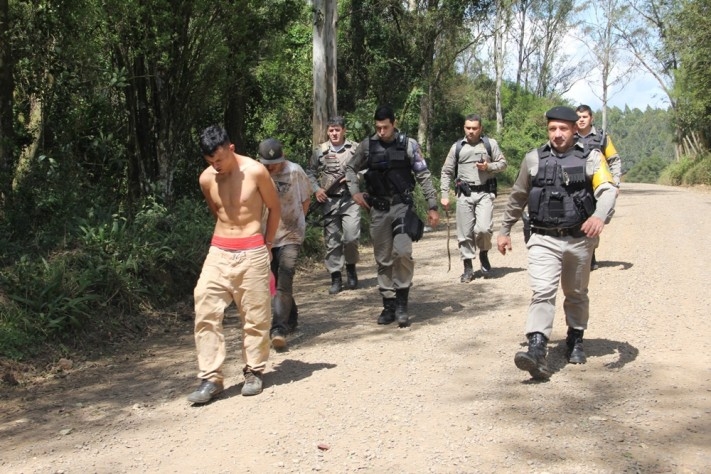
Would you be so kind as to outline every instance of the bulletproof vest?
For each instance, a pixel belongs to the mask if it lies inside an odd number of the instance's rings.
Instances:
[[[407,149],[408,139],[405,134],[398,133],[394,142],[388,146],[384,146],[379,139],[370,139],[369,144],[368,165],[369,173],[373,173],[377,174],[380,181],[387,187],[389,195],[408,193],[414,189],[415,182],[410,161],[407,155]]]
[[[339,158],[339,154],[332,151],[328,142],[321,146],[320,150],[321,154],[320,159],[323,165],[321,171],[319,179],[319,183],[322,188],[328,190],[336,184],[344,175],[344,166]],[[346,145],[344,149],[339,153],[351,155],[353,147]]]
[[[579,140],[585,144],[589,149],[595,149],[600,150],[604,155],[604,150],[607,144],[606,137],[604,130],[600,129],[596,129],[596,134],[591,134],[584,138],[579,136]]]
[[[568,228],[578,226],[594,213],[595,207],[594,197],[591,180],[587,179],[585,174],[587,158],[590,150],[586,147],[581,148],[577,146],[570,150],[562,157],[552,156],[549,144],[538,149],[539,162],[537,175],[532,179],[532,188],[529,195],[528,205],[531,222],[534,227],[549,228]]]

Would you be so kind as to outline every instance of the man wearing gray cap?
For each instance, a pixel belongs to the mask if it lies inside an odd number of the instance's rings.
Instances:
[[[286,349],[286,335],[294,330],[298,323],[298,310],[293,297],[293,282],[298,254],[305,237],[306,226],[305,217],[311,198],[311,186],[307,176],[301,166],[286,159],[280,142],[272,137],[260,142],[258,150],[259,160],[268,170],[276,186],[280,202],[281,218],[271,248],[272,256],[271,269],[276,281],[276,294],[272,299],[272,324],[270,334],[272,346],[276,349]]]
[[[497,242],[498,249],[504,255],[512,249],[510,231],[527,206],[531,224],[531,236],[527,244],[529,280],[533,294],[529,307],[525,333],[528,339],[528,351],[516,353],[514,360],[517,368],[529,372],[534,379],[547,379],[553,374],[546,363],[547,343],[551,335],[554,318],[556,298],[559,282],[565,295],[564,308],[568,329],[566,341],[568,362],[576,364],[585,363],[586,359],[582,343],[589,316],[588,286],[592,253],[598,242],[598,237],[613,213],[616,197],[614,182],[604,157],[599,150],[590,150],[575,139],[578,116],[572,108],[558,106],[546,112],[548,143],[526,154],[508,200]]]

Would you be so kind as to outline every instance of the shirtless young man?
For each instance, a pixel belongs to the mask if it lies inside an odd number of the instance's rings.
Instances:
[[[211,125],[200,134],[200,146],[205,159],[210,165],[200,176],[199,183],[208,205],[216,220],[211,245],[194,292],[195,306],[195,336],[198,358],[200,386],[188,396],[188,401],[198,404],[207,403],[224,389],[222,367],[226,354],[222,323],[225,309],[233,300],[238,307],[243,327],[243,359],[245,363],[243,370],[245,381],[241,391],[242,395],[256,395],[262,391],[262,376],[270,349],[269,331],[271,326],[271,297],[269,285],[271,243],[275,235],[280,219],[280,204],[275,186],[266,168],[256,160],[236,154],[225,129]],[[265,205],[268,211],[266,229],[262,235],[262,214]]]

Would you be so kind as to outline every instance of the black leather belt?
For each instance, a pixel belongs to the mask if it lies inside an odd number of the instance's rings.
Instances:
[[[569,228],[548,228],[532,227],[530,232],[534,233],[547,236],[560,237],[572,237],[577,238],[584,237],[586,234],[582,231],[580,226],[576,226]]]
[[[488,192],[488,186],[484,185],[476,185],[469,183],[468,183],[470,188],[472,192]]]

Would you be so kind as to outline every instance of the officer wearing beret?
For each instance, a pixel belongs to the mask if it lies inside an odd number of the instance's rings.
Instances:
[[[564,309],[568,331],[566,341],[568,362],[576,364],[585,363],[586,357],[583,348],[583,334],[587,326],[589,315],[588,287],[592,252],[597,245],[599,236],[613,212],[616,198],[616,188],[605,158],[599,150],[588,148],[576,138],[578,116],[572,108],[558,106],[546,112],[548,141],[545,145],[526,154],[508,200],[497,242],[498,249],[504,255],[512,249],[510,231],[527,206],[531,224],[531,236],[527,244],[529,278],[532,291],[525,331],[529,350],[516,353],[514,360],[517,368],[529,372],[534,379],[548,379],[551,373],[546,361],[548,341],[551,335],[554,318],[556,297],[559,283],[565,296]]]

